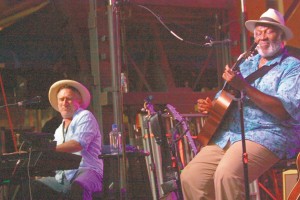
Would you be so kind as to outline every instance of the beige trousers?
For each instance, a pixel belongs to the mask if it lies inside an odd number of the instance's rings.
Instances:
[[[184,169],[181,174],[181,182],[183,195],[185,200],[241,200],[245,199],[244,168],[242,157],[242,142],[237,142],[231,145],[229,144],[223,149],[214,144],[204,147]],[[248,166],[248,170],[249,184],[260,176],[277,162],[279,158],[266,148],[256,143],[246,140],[246,150],[249,159]]]

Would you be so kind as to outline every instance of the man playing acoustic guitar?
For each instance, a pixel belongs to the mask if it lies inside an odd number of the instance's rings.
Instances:
[[[290,39],[293,35],[290,29],[286,27],[282,14],[273,9],[268,9],[259,19],[246,21],[245,25],[248,30],[254,33],[254,40],[258,44],[256,48],[258,54],[244,60],[239,66],[239,70],[233,70],[227,65],[222,76],[231,88],[243,93],[244,128],[246,149],[248,156],[249,183],[254,181],[281,159],[294,157],[296,153],[296,148],[300,146],[300,64],[300,60],[288,55],[284,46],[286,41]],[[233,100],[228,111],[215,132],[209,141],[183,170],[181,177],[182,190],[185,200],[203,199],[220,200],[241,200],[246,198],[245,190],[244,163],[242,159],[243,150],[242,145],[240,114],[237,102]],[[216,95],[214,102],[208,98],[198,100],[198,106],[199,112],[211,114],[217,112],[214,107],[217,100],[223,90]],[[265,73],[251,81],[247,81],[247,76],[262,68],[267,69]]]

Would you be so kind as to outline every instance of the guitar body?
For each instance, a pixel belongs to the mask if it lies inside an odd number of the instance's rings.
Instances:
[[[202,146],[206,146],[209,142],[210,140],[217,130],[220,124],[228,110],[235,96],[223,90],[222,91],[219,97],[214,103],[209,115],[204,124],[204,125],[201,130],[197,137]],[[256,47],[258,43],[254,42],[249,49],[240,56],[236,62],[231,68],[232,71],[236,71],[239,70],[239,65],[247,59],[252,54],[254,54]],[[226,88],[227,84],[227,82],[226,82],[223,88]]]
[[[288,200],[300,200],[300,181],[299,178],[296,184],[293,188],[288,197]],[[297,157],[296,161],[298,172],[299,174],[300,169],[299,171],[300,163],[300,152]]]
[[[206,120],[200,132],[197,137],[202,146],[206,146],[209,142],[210,140],[217,130],[220,124],[232,103],[234,96],[231,94],[223,90],[220,94],[220,95],[216,100]]]

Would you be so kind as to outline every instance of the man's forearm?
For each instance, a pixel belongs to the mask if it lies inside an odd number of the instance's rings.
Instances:
[[[65,152],[72,153],[77,152],[82,150],[82,148],[80,144],[79,142],[78,144],[78,142],[74,140],[69,140],[71,141],[68,141],[62,144],[58,145],[57,144],[56,151]]]

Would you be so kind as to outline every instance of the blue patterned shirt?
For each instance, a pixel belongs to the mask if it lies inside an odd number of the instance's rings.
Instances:
[[[65,139],[65,141],[74,140],[80,143],[83,149],[80,151],[73,154],[81,155],[82,159],[80,163],[79,168],[85,168],[94,170],[98,173],[103,177],[103,161],[97,157],[101,154],[102,141],[99,127],[97,121],[93,115],[90,111],[79,108],[75,113],[71,122],[64,137],[63,132],[63,123],[56,129],[55,134],[55,141],[57,141],[57,145],[62,144]],[[65,170],[65,175],[68,180],[71,180],[77,170]],[[55,177],[57,181],[61,182],[62,178],[62,170],[56,172],[56,176]]]
[[[292,158],[296,153],[300,146],[300,92],[299,88],[300,84],[300,61],[292,56],[288,56],[285,52],[272,60],[267,62],[265,65],[269,66],[275,64],[275,66],[266,74],[262,77],[255,80],[251,85],[263,93],[276,97],[281,101],[284,107],[291,117],[290,119],[283,122],[278,120],[258,107],[246,96],[243,101],[244,109],[244,116],[245,138],[255,142],[267,148],[280,158]],[[222,148],[224,148],[228,141],[234,143],[241,140],[240,113],[238,109],[237,102],[234,102],[225,117],[218,130],[211,140]],[[246,77],[258,69],[259,61],[261,57],[260,55],[256,55],[240,65],[240,70],[243,76]],[[216,97],[220,94],[218,93]]]

